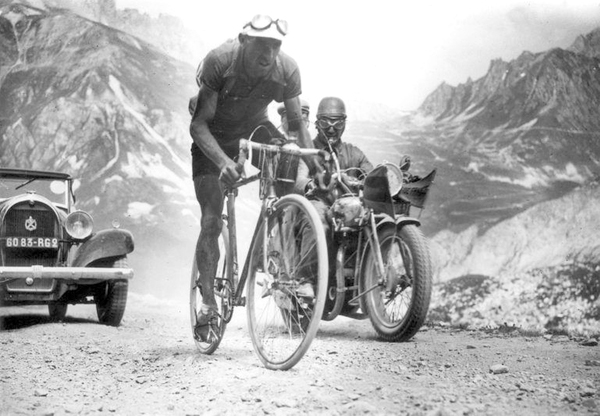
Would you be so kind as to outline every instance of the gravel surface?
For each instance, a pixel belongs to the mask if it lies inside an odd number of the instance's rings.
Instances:
[[[322,323],[317,338],[304,358],[291,370],[285,372],[266,370],[255,355],[247,331],[244,308],[237,308],[219,350],[209,357],[198,353],[191,337],[187,305],[161,302],[149,297],[130,294],[122,326],[115,328],[98,324],[93,306],[71,306],[64,323],[49,323],[46,307],[0,308],[0,415],[106,415],[305,414],[351,415],[358,414],[387,414],[441,416],[462,415],[535,415],[600,414],[600,347],[595,339],[575,339],[554,335],[527,337],[510,333],[462,330],[435,325],[423,328],[411,342],[391,344],[378,341],[368,319],[360,321],[341,317]]]

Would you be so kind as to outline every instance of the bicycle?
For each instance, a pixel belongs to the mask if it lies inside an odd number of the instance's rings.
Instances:
[[[328,272],[328,259],[324,228],[315,208],[304,196],[293,194],[278,197],[275,189],[277,182],[283,180],[276,176],[280,155],[288,155],[300,157],[315,156],[328,157],[325,152],[314,149],[303,149],[294,144],[278,145],[256,143],[242,138],[238,163],[252,159],[252,150],[259,153],[259,173],[243,179],[224,191],[225,200],[223,220],[226,225],[222,229],[220,244],[221,257],[214,285],[219,310],[216,329],[206,343],[194,338],[198,350],[204,354],[212,354],[218,347],[222,339],[227,325],[231,320],[235,306],[247,306],[247,321],[254,350],[266,368],[277,370],[291,369],[304,355],[316,335],[325,304]],[[238,274],[238,261],[235,204],[238,188],[256,180],[260,181],[259,196],[262,201],[261,210],[241,275]],[[191,327],[193,333],[202,300],[202,289],[198,282],[197,262],[194,257],[191,279],[190,302]],[[302,290],[312,276],[314,284],[314,297]]]

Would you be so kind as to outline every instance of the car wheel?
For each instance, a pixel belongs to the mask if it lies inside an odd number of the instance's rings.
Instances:
[[[121,322],[125,310],[128,290],[128,280],[117,280],[115,281],[110,281],[100,284],[95,293],[94,298],[96,305],[97,314],[100,322],[107,325],[114,326],[118,326]],[[124,268],[128,268],[127,258],[124,256],[113,259],[105,259],[104,261],[95,263],[93,267],[103,267]]]
[[[48,304],[48,308],[51,322],[63,321],[66,316],[68,305],[67,303],[59,302],[53,302]]]

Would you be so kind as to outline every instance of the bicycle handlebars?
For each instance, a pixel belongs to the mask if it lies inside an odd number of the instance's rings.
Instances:
[[[330,154],[324,150],[312,148],[301,148],[295,144],[290,145],[286,144],[282,145],[266,144],[254,142],[244,139],[240,139],[239,146],[238,165],[243,167],[247,159],[252,159],[251,155],[252,150],[262,151],[266,153],[270,156],[274,156],[280,154],[284,154],[293,155],[301,157],[320,156],[326,161],[330,159]],[[232,189],[240,187],[255,180],[260,179],[258,174],[240,180],[230,187]]]
[[[320,156],[327,160],[329,157],[329,153],[323,150],[311,148],[303,148],[296,146],[288,146],[284,144],[283,146],[270,144],[266,144],[248,141],[247,139],[241,139],[239,145],[240,152],[239,154],[238,163],[245,162],[248,154],[253,150],[261,150],[271,154],[280,154],[282,153],[291,155],[295,155],[303,157],[310,156]]]

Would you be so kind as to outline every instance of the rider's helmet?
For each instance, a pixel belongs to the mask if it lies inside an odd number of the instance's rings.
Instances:
[[[318,118],[322,116],[335,117],[346,117],[346,110],[344,102],[340,98],[336,97],[325,97],[320,101],[317,112],[316,117]]]
[[[316,116],[317,120],[315,124],[319,132],[323,136],[325,136],[331,145],[336,145],[341,141],[341,137],[345,129],[345,121],[347,116],[344,102],[339,97],[325,97],[320,102],[318,107]]]

